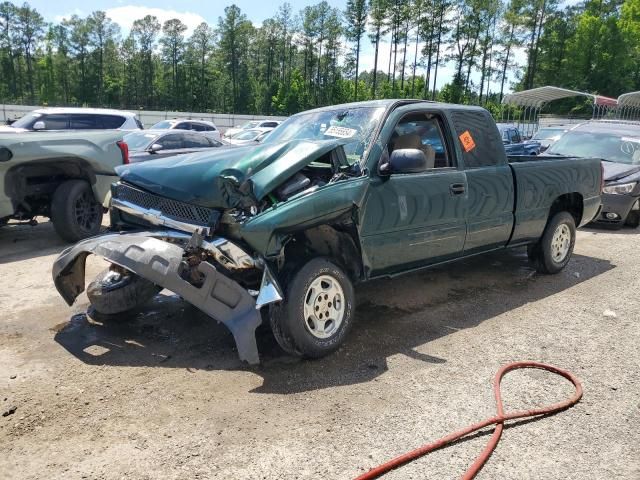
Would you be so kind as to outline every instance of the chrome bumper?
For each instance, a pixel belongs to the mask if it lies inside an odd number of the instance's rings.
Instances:
[[[88,255],[95,254],[177,294],[216,320],[222,322],[232,333],[236,343],[240,359],[252,364],[260,363],[254,331],[261,323],[260,308],[268,304],[282,300],[283,296],[275,278],[266,265],[261,265],[233,243],[219,237],[206,242],[197,235],[192,236],[170,231],[142,232],[103,235],[85,240],[63,251],[53,265],[52,274],[57,290],[69,305],[73,304],[78,295],[85,290],[85,261]],[[261,287],[255,299],[255,292],[248,291],[239,284],[221,273],[210,262],[201,262],[197,267],[204,279],[202,286],[197,287],[184,280],[180,275],[181,264],[184,258],[185,248],[194,245],[211,252],[213,256],[230,262],[225,268],[261,268],[263,272]]]

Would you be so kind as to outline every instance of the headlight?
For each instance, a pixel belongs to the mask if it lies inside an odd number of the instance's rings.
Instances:
[[[614,194],[628,194],[632,192],[637,184],[637,182],[631,182],[633,183],[621,184],[617,185],[607,186],[603,188],[603,193]]]

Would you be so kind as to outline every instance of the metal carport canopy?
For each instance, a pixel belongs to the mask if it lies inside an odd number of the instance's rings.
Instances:
[[[552,101],[571,97],[582,96],[590,98],[594,105],[603,106],[615,106],[618,100],[611,98],[552,86],[545,86],[523,91],[507,94],[503,99],[502,103],[512,105],[528,107],[540,108],[547,103]]]
[[[634,92],[630,92],[620,95],[617,100],[619,106],[624,107],[640,107],[640,91],[636,91]]]

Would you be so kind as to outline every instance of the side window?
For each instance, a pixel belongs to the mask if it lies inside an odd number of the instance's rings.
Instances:
[[[423,113],[413,113],[404,117],[396,126],[388,145],[390,154],[393,150],[409,148],[422,150],[432,168],[444,168],[453,166],[452,158],[449,154],[443,134],[442,120],[436,115]]]
[[[206,129],[204,125],[199,123],[191,122],[191,130],[200,132],[202,131],[206,131]]]
[[[108,129],[116,129],[121,127],[125,122],[127,118],[115,115],[100,115],[99,118],[100,118],[101,128]]]
[[[511,142],[514,143],[521,143],[521,138],[518,130],[516,129],[512,129],[511,131],[510,129]]]
[[[480,167],[502,165],[506,163],[506,154],[500,132],[488,111],[468,109],[451,110],[451,118],[455,129],[454,140],[458,142],[461,150],[465,168],[476,168]]]
[[[216,131],[216,128],[214,126],[210,125],[206,124],[208,125],[205,125],[205,130],[208,131]]]
[[[207,148],[211,147],[211,145],[207,138],[201,135],[195,134],[185,134],[185,148]]]
[[[510,130],[506,129],[502,131],[502,140],[506,142],[511,143],[509,135],[509,131]]]
[[[69,115],[59,114],[53,114],[44,116],[38,120],[44,121],[46,130],[54,130],[69,129]]]
[[[262,127],[267,128],[274,128],[278,126],[277,122],[263,122]]]
[[[189,130],[191,129],[190,122],[182,122],[177,124],[176,124],[174,128],[176,129]]]
[[[94,115],[84,114],[75,114],[71,116],[70,125],[70,129],[98,129],[100,128],[98,116]]]
[[[168,150],[179,149],[184,148],[184,138],[183,134],[177,133],[171,133],[173,134],[168,134],[159,139],[156,143],[158,143],[162,146],[164,150]]]

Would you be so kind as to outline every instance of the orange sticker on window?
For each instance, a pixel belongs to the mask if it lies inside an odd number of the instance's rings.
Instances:
[[[459,135],[459,138],[462,144],[464,151],[468,153],[476,147],[476,145],[472,136],[468,130]]]

